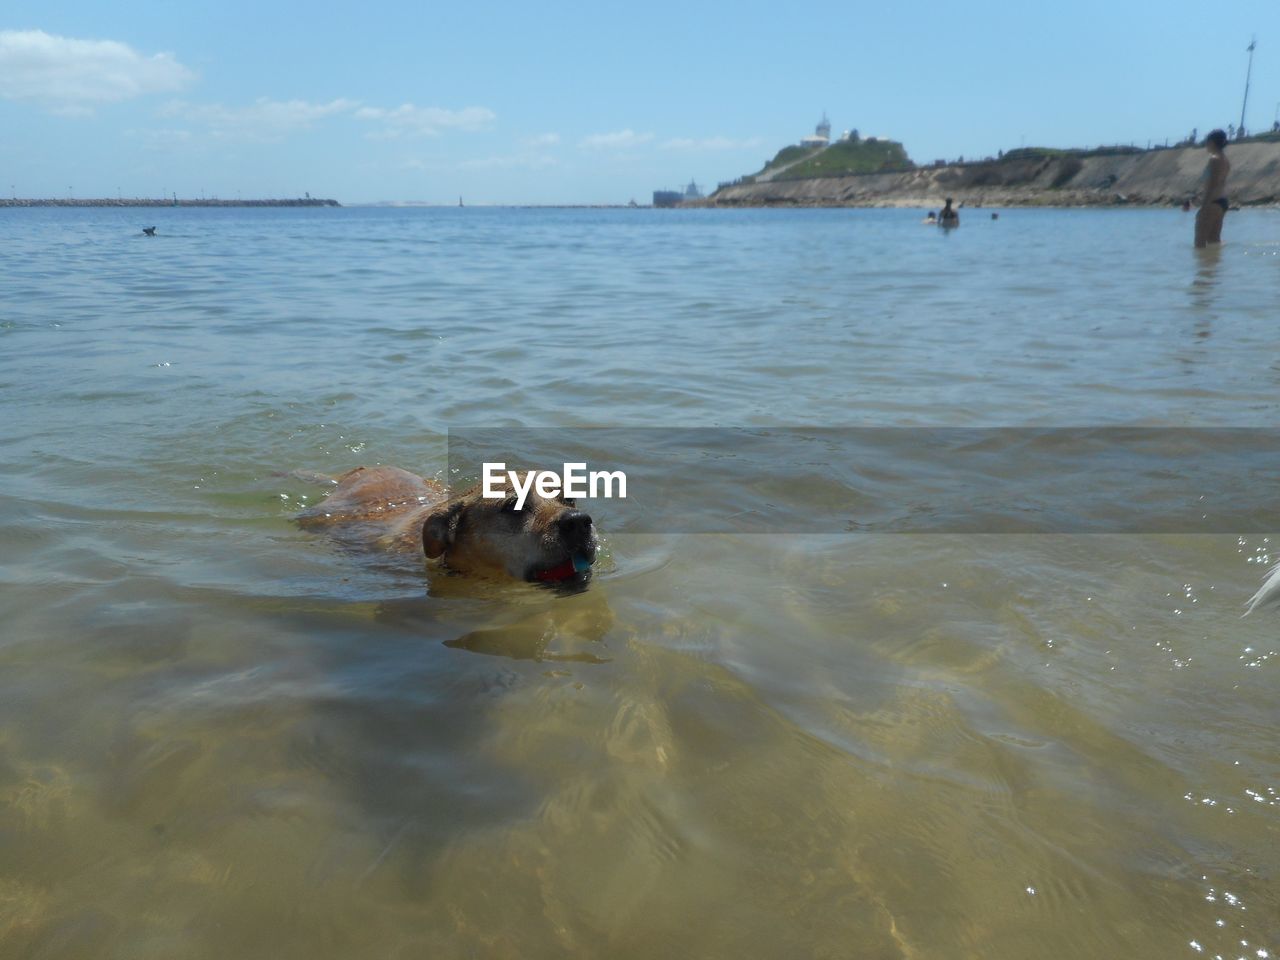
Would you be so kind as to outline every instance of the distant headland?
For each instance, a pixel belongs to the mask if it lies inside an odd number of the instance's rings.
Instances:
[[[0,207],[141,207],[152,208],[175,207],[341,207],[337,200],[306,197],[286,199],[235,199],[119,198],[52,198],[42,199],[0,198]]]
[[[1175,145],[1120,145],[1081,149],[1024,147],[981,159],[938,160],[924,167],[911,161],[901,143],[883,137],[861,137],[855,129],[832,141],[826,115],[811,136],[783,149],[758,172],[721,185],[707,199],[686,199],[679,206],[710,206],[917,207],[940,206],[945,196],[970,206],[1067,206],[1174,205],[1193,200],[1207,158],[1194,133]],[[1233,205],[1280,204],[1280,129],[1263,134],[1231,140],[1227,149],[1232,166],[1227,192]]]

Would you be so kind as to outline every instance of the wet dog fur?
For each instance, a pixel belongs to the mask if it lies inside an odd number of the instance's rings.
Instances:
[[[591,517],[578,509],[570,498],[542,498],[531,490],[521,510],[515,509],[517,497],[507,478],[501,499],[483,498],[480,484],[452,497],[441,484],[393,466],[357,467],[338,477],[328,498],[302,512],[296,520],[306,529],[329,529],[346,539],[397,552],[420,551],[427,559],[441,562],[453,571],[484,576],[505,576],[521,580],[555,582],[588,577],[597,555],[597,537]]]

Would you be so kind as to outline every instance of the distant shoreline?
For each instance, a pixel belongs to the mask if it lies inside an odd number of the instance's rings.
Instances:
[[[1118,148],[1089,151],[1068,151],[1033,148],[1016,150],[997,159],[909,168],[905,170],[793,179],[745,180],[721,186],[710,198],[681,206],[744,207],[939,207],[947,196],[966,206],[1009,207],[1155,206],[1195,204],[1206,156],[1202,147],[1182,146],[1144,150]],[[1228,144],[1227,155],[1232,165],[1226,193],[1233,206],[1266,206],[1280,203],[1280,141],[1269,136]]]
[[[461,209],[456,204],[413,201],[380,201],[344,204],[332,199],[251,199],[247,200],[187,199],[172,200],[140,198],[32,199],[16,198],[0,198],[0,207],[116,207],[141,208],[200,207],[308,207],[406,209]],[[476,203],[469,208],[476,209],[652,209],[648,204],[564,203],[542,204],[515,203],[493,204]]]
[[[297,199],[251,199],[247,200],[201,199],[103,198],[92,199],[54,198],[42,199],[0,198],[0,207],[123,207],[160,208],[183,207],[341,207],[340,203],[332,199],[301,198]]]
[[[352,208],[416,209],[654,209],[648,204],[622,203],[485,203],[479,202],[461,207],[453,203],[442,203],[422,201],[374,201],[348,204]]]

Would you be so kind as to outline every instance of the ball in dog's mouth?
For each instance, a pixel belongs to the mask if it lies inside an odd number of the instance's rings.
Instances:
[[[560,548],[564,551],[564,559],[541,569],[533,569],[526,575],[526,579],[546,583],[555,583],[577,578],[587,579],[597,556],[597,542],[591,515],[576,509],[568,509],[556,519],[556,530]]]
[[[575,552],[563,561],[555,566],[532,572],[529,579],[541,582],[554,583],[587,574],[592,568],[595,558],[595,551],[586,552]]]

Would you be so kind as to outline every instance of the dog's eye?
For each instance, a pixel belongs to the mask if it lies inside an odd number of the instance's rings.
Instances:
[[[567,506],[572,507],[576,507],[576,498],[561,497],[561,502]]]

